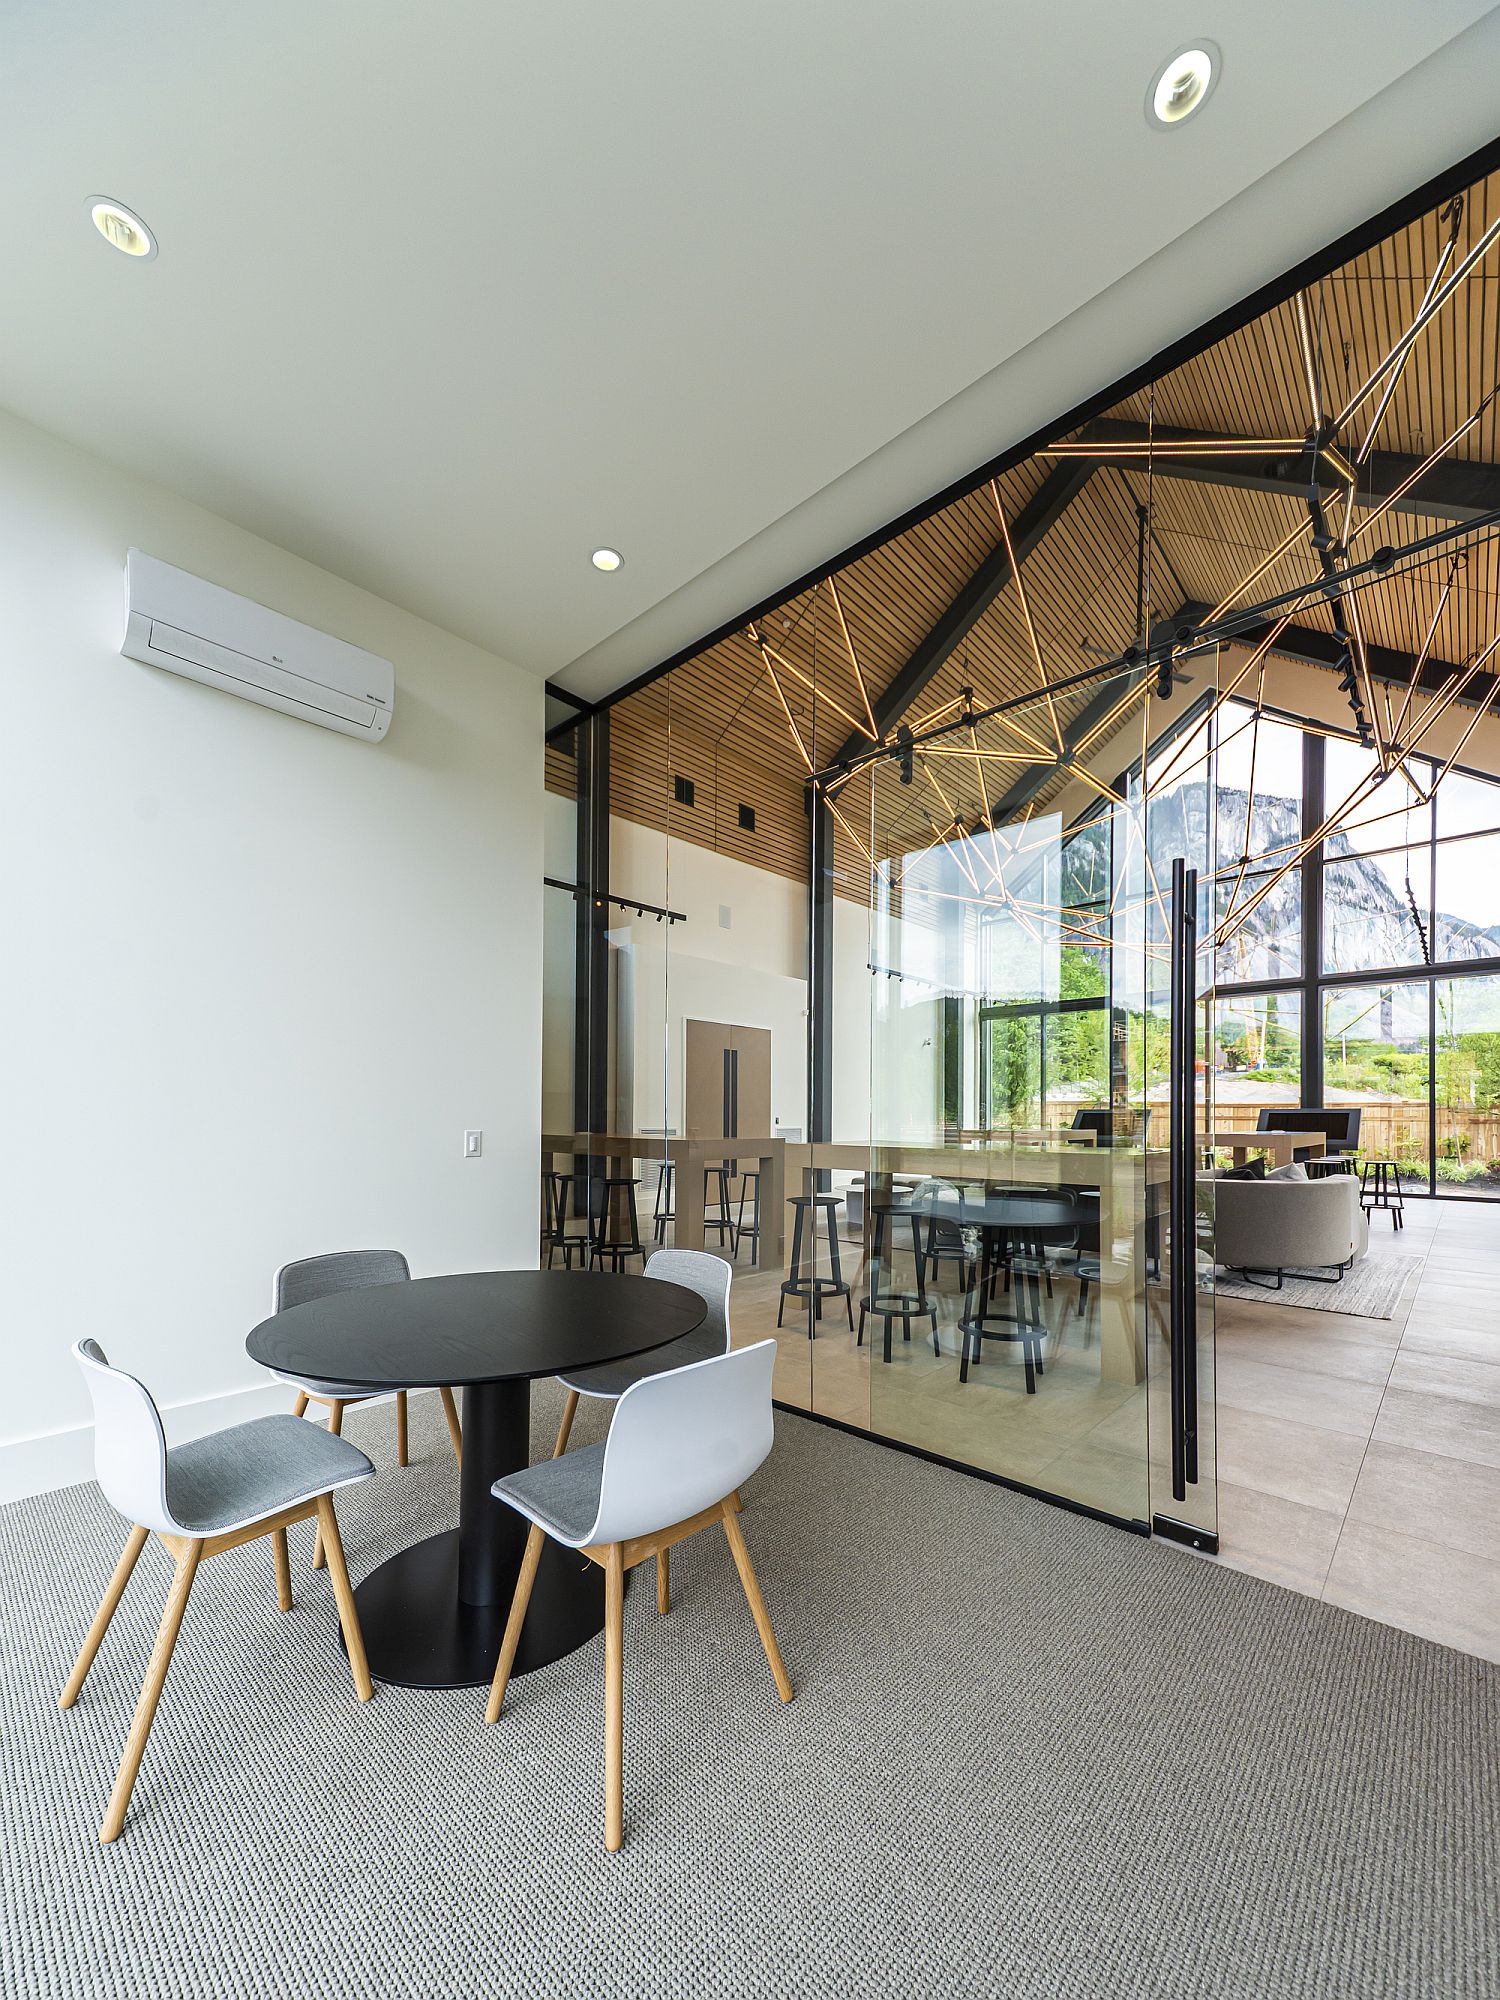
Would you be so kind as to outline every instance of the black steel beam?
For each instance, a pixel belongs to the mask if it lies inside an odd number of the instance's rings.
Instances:
[[[1106,682],[1062,732],[1064,749],[1057,759],[1036,764],[1014,782],[1002,796],[991,803],[991,814],[997,824],[1004,824],[1025,808],[1097,725],[1116,707],[1128,692],[1157,670],[1144,664],[1128,675],[1115,677]],[[1200,607],[1189,604],[1171,618],[1154,622],[1149,638],[1153,647],[1166,639]]]
[[[1334,671],[1342,671],[1342,645],[1334,634],[1303,626],[1288,625],[1274,643],[1272,656]],[[1105,684],[1063,731],[1064,757],[1069,756],[1131,687],[1156,669],[1143,667],[1131,677],[1115,677]],[[1059,770],[1063,757],[1031,766],[991,807],[992,817],[1002,825],[1021,811]],[[1372,680],[1405,690],[1411,681],[1411,655],[1371,644],[1366,651]],[[1211,606],[1189,600],[1170,618],[1158,621],[1152,628],[1151,645],[1155,646],[1182,627],[1196,628],[1206,622]],[[1435,693],[1460,669],[1450,661],[1429,658],[1417,680],[1418,692]],[[1489,699],[1496,678],[1486,671],[1474,676],[1456,705],[1478,707]],[[1267,634],[1269,625],[1236,633],[1233,643],[1253,649]]]
[[[872,706],[877,729],[883,734],[903,715],[1012,579],[1011,559],[1003,538],[983,561],[930,628]],[[1093,473],[1091,461],[1074,461],[1057,465],[1011,525],[1010,537],[1017,564],[1022,564],[1061,517]],[[867,747],[867,738],[853,732],[830,761],[836,766]]]
[[[1101,417],[1085,427],[1078,441],[1099,445],[1099,456],[1059,460],[1059,464],[1107,465],[1142,475],[1147,469],[1148,459],[1122,447],[1141,447],[1153,441],[1158,448],[1148,461],[1153,479],[1172,479],[1279,495],[1306,502],[1313,463],[1306,452],[1238,457],[1181,455],[1161,449],[1193,441],[1197,433]],[[1442,459],[1391,510],[1451,521],[1467,520],[1500,507],[1500,466],[1486,461]],[[1371,505],[1387,497],[1415,472],[1423,460],[1410,454],[1376,451],[1360,470],[1360,502]]]
[[[576,887],[574,1091],[574,1130],[599,1133],[609,1129],[609,1030],[608,991],[610,721],[608,709],[598,709],[581,718],[576,726]],[[584,1189],[592,1166],[586,1161],[574,1167]]]
[[[1332,633],[1293,624],[1285,628],[1272,647],[1272,657],[1342,672],[1343,658],[1341,643]],[[1371,679],[1404,690],[1412,683],[1412,655],[1378,645],[1368,645],[1366,651]],[[1463,668],[1449,661],[1429,657],[1416,681],[1418,692],[1434,693]],[[1488,670],[1474,675],[1457,704],[1476,708],[1490,698],[1495,678]],[[1171,623],[1197,626],[1206,621],[1210,606],[1189,601]],[[1269,624],[1236,633],[1232,643],[1253,648],[1267,636]]]
[[[1320,978],[1323,970],[1323,919],[1322,868],[1324,843],[1320,841],[1308,851],[1301,865],[1301,939],[1302,961],[1301,1019],[1301,1105],[1320,1108],[1324,1102],[1324,1067]],[[1309,733],[1302,734],[1302,838],[1307,839],[1319,831],[1325,814],[1325,738]]]
[[[810,859],[808,945],[809,952],[808,1085],[808,1140],[815,1143],[831,1141],[834,1028],[834,822],[821,788],[810,782],[805,789],[810,817]],[[819,1176],[818,1188],[826,1188],[826,1178]]]

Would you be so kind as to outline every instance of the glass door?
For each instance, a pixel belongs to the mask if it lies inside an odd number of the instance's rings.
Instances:
[[[1217,1448],[1215,1391],[1214,1184],[1210,1176],[1218,1134],[1214,1060],[1215,969],[1252,914],[1261,891],[1245,866],[1246,818],[1255,791],[1228,793],[1234,802],[1221,829],[1218,763],[1219,655],[1217,649],[1191,655],[1184,678],[1193,691],[1170,724],[1166,715],[1130,783],[1141,847],[1126,893],[1142,912],[1144,989],[1138,1015],[1131,1013],[1132,1074],[1147,1118],[1145,1255],[1151,1523],[1154,1531],[1208,1552],[1217,1549]]]
[[[1147,1361],[1150,1174],[1165,1169],[1166,1152],[1149,1150],[1141,1072],[1128,1061],[1147,992],[1145,902],[1126,887],[1143,873],[1145,801],[1106,784],[1079,820],[1028,792],[1005,811],[1006,784],[1027,771],[1051,715],[1041,698],[929,739],[910,755],[872,763],[841,789],[840,804],[867,844],[870,876],[867,982],[870,1126],[854,1305],[873,1431],[1142,1529],[1151,1515]]]

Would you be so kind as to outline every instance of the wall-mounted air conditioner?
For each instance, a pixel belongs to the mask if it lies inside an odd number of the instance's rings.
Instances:
[[[387,734],[393,712],[395,684],[391,663],[131,548],[126,563],[127,626],[121,650],[125,656],[201,681],[227,692],[351,736],[377,741]]]

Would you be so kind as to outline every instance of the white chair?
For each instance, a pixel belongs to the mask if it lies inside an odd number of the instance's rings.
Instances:
[[[581,1396],[617,1401],[635,1382],[725,1353],[731,1346],[728,1305],[733,1273],[731,1263],[708,1252],[665,1248],[655,1251],[645,1265],[644,1276],[676,1284],[698,1293],[709,1309],[704,1322],[692,1332],[646,1354],[559,1376],[569,1392],[554,1451],[554,1458],[564,1454]]]
[[[407,1259],[400,1251],[376,1249],[319,1254],[282,1265],[273,1280],[273,1313],[342,1291],[406,1281],[411,1277]],[[292,1414],[301,1418],[310,1400],[328,1406],[328,1430],[338,1436],[345,1407],[383,1393],[363,1387],[272,1371],[277,1377],[300,1391]],[[404,1467],[408,1462],[407,1390],[395,1391],[398,1461]],[[439,1391],[456,1459],[461,1463],[461,1433],[452,1389],[444,1385]],[[315,1537],[313,1567],[322,1567],[321,1535]]]
[[[262,1418],[168,1449],[156,1405],[142,1382],[110,1365],[96,1341],[82,1340],[73,1349],[90,1390],[95,1412],[95,1470],[106,1500],[132,1524],[130,1536],[58,1703],[65,1710],[75,1703],[146,1540],[155,1531],[175,1561],[176,1571],[100,1832],[101,1842],[114,1842],[121,1830],[200,1560],[266,1535],[272,1538],[279,1607],[288,1612],[293,1604],[286,1529],[317,1515],[358,1699],[363,1700],[373,1691],[331,1496],[336,1489],[372,1476],[370,1460],[348,1441],[286,1415]]]
[[[606,1442],[531,1466],[494,1483],[493,1494],[532,1521],[486,1711],[488,1724],[499,1718],[546,1536],[578,1551],[605,1571],[605,1845],[616,1852],[623,1840],[623,1596],[625,1572],[654,1556],[658,1564],[658,1609],[666,1611],[665,1564],[668,1548],[716,1523],[722,1524],[781,1700],[791,1701],[793,1693],[738,1521],[738,1487],[767,1457],[774,1443],[771,1390],[776,1341],[770,1340],[638,1381],[621,1395]]]

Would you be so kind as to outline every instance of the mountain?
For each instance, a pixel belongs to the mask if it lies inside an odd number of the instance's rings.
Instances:
[[[1324,899],[1325,947],[1329,971],[1352,972],[1423,963],[1422,943],[1405,895],[1404,855],[1378,859],[1358,853],[1346,834],[1336,833],[1325,844]],[[1301,801],[1257,793],[1249,815],[1249,839],[1243,838],[1249,799],[1246,789],[1220,786],[1217,791],[1218,867],[1237,867],[1248,852],[1249,862],[1234,899],[1238,906],[1255,892],[1257,872],[1275,871],[1301,838]],[[1219,952],[1218,979],[1244,982],[1297,976],[1300,969],[1301,871],[1288,871]],[[1176,854],[1204,869],[1209,844],[1209,786],[1199,779],[1179,787],[1148,805],[1148,849],[1159,880],[1164,880]],[[1431,957],[1439,962],[1500,956],[1500,924],[1490,928],[1439,910],[1430,922]],[[1413,879],[1422,920],[1426,925],[1427,867],[1425,850],[1420,850],[1420,864]],[[1232,876],[1219,883],[1216,920],[1222,917],[1237,886]]]

